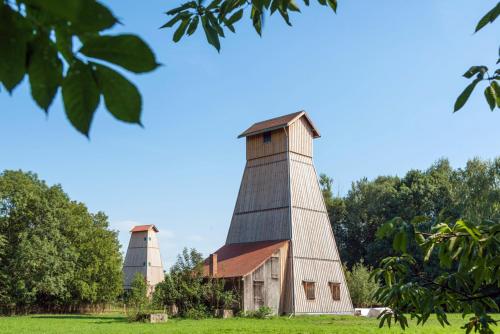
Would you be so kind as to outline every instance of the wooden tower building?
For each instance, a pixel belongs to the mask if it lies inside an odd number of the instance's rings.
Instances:
[[[224,277],[240,290],[244,310],[254,310],[263,305],[269,306],[281,314],[349,314],[354,312],[331,226],[313,162],[313,139],[321,136],[306,112],[302,111],[253,124],[238,137],[246,139],[246,165],[225,245],[210,256],[205,263],[206,274],[216,277]]]
[[[130,289],[132,281],[136,273],[141,273],[147,282],[149,294],[153,291],[156,284],[164,280],[163,264],[162,264],[158,240],[156,235],[159,231],[155,225],[140,225],[132,228],[131,235],[123,267],[124,281],[124,289]]]

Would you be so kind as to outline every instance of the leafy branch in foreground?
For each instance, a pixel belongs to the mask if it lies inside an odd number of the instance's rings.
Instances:
[[[449,325],[446,312],[461,312],[464,319],[468,314],[474,314],[463,327],[467,334],[473,330],[482,334],[493,334],[492,325],[497,325],[497,321],[488,313],[500,311],[497,302],[500,295],[500,220],[486,221],[476,224],[460,220],[450,225],[446,223],[437,224],[430,233],[420,232],[416,228],[421,220],[417,219],[413,224],[409,224],[398,217],[384,224],[379,231],[379,237],[406,234],[405,238],[394,238],[393,249],[402,255],[385,258],[380,263],[380,267],[371,274],[373,278],[383,283],[374,296],[377,300],[393,310],[380,314],[380,328],[386,322],[390,327],[392,319],[404,329],[409,326],[405,313],[409,313],[411,318],[417,318],[417,324],[425,324],[431,314],[435,314],[441,325]],[[406,242],[408,235],[413,236],[424,256],[424,264],[433,258],[437,259],[442,270],[439,274],[432,276],[424,271],[422,264],[406,252]]]
[[[500,80],[500,69],[497,68],[490,76],[488,67],[482,65],[480,66],[472,66],[463,76],[468,79],[470,79],[474,76],[476,76],[473,80],[463,91],[456,100],[454,107],[454,112],[455,112],[462,108],[465,104],[474,90],[477,84],[482,81],[486,81],[488,85],[485,89],[484,96],[492,112],[495,108],[500,108],[500,87],[497,80]],[[489,23],[493,23],[500,14],[500,2],[498,2],[496,6],[483,16],[475,28],[476,33]],[[496,64],[500,64],[500,55]]]
[[[115,35],[100,35],[103,31],[109,29],[119,22],[109,9],[95,0],[75,0],[69,1],[47,0],[18,0],[14,1],[3,1],[0,6],[0,81],[10,94],[27,74],[31,88],[31,94],[37,105],[47,113],[59,88],[62,87],[62,96],[67,117],[73,126],[80,132],[88,136],[93,117],[102,95],[106,107],[113,116],[121,121],[140,124],[140,118],[142,106],[141,96],[136,86],[119,73],[101,62],[111,63],[134,73],[152,72],[158,65],[155,56],[147,44],[138,36],[129,34]]]
[[[166,23],[160,28],[170,28],[179,23],[173,35],[173,41],[177,42],[185,35],[192,35],[197,29],[201,23],[208,42],[220,52],[220,37],[225,37],[225,29],[235,32],[234,24],[243,18],[244,11],[248,8],[250,13],[249,17],[257,33],[261,36],[264,20],[264,16],[268,11],[271,15],[278,11],[286,23],[291,26],[289,15],[290,12],[300,12],[300,8],[294,0],[213,0],[206,6],[203,0],[187,2],[176,8],[167,11],[166,14],[174,17]],[[337,0],[318,0],[319,4],[325,6],[329,6],[336,13],[337,7]],[[303,0],[305,5],[309,6],[310,0]]]

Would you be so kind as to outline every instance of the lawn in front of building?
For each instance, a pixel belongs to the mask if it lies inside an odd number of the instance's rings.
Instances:
[[[160,333],[164,334],[233,333],[321,333],[356,334],[375,333],[379,334],[404,332],[398,327],[378,329],[378,319],[349,316],[316,316],[278,317],[270,319],[249,319],[245,318],[193,320],[171,319],[166,323],[159,324],[129,323],[124,315],[116,314],[92,315],[41,315],[0,317],[0,334],[25,334],[29,333],[60,334],[129,334],[133,333],[142,334],[153,334]],[[443,327],[432,317],[425,326],[416,326],[416,322],[412,321],[409,328],[403,333],[415,334],[458,333],[463,334],[464,330],[460,329],[464,322],[459,314],[451,314],[449,319],[452,326]],[[499,318],[498,314],[495,318]]]

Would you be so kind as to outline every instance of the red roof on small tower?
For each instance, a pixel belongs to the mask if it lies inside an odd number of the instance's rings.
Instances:
[[[305,111],[300,111],[290,114],[286,115],[255,123],[249,128],[239,135],[238,138],[247,137],[247,136],[256,135],[265,132],[275,130],[289,126],[301,117],[305,117],[307,121],[310,125],[313,132],[314,138],[320,137],[319,132]]]
[[[159,232],[155,225],[151,224],[149,225],[142,225],[134,226],[131,230],[130,232],[142,232],[147,231],[151,229],[152,229],[156,232]]]

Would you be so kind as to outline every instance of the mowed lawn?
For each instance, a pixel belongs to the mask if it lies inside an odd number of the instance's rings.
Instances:
[[[0,317],[0,334],[48,333],[59,333],[63,334],[80,333],[91,334],[96,333],[119,334],[135,333],[139,334],[170,333],[184,333],[188,334],[205,333],[338,333],[342,334],[375,333],[402,333],[401,329],[397,327],[378,329],[378,320],[351,316],[303,316],[291,318],[283,317],[262,320],[258,319],[245,319],[241,318],[225,319],[187,320],[171,319],[167,323],[159,324],[129,323],[123,315],[111,314],[107,315],[42,315],[7,317]],[[460,327],[464,322],[458,314],[450,315],[450,321],[452,325],[445,328],[441,327],[435,319],[430,320],[424,327],[416,326],[414,322],[404,333],[420,333],[424,334],[443,333],[465,333]]]

